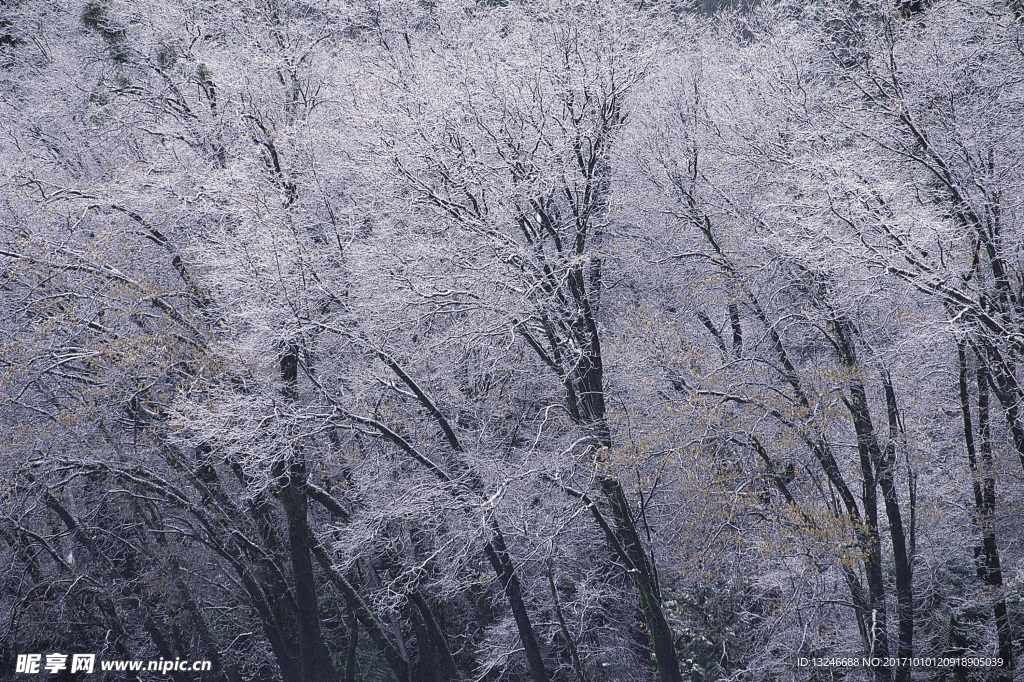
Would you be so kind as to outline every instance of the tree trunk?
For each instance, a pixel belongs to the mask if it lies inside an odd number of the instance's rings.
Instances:
[[[298,609],[298,632],[300,668],[303,680],[309,682],[335,682],[337,675],[323,640],[320,626],[316,585],[312,562],[307,500],[302,487],[305,475],[304,465],[293,461],[287,484],[280,489],[279,496],[285,511],[289,537],[289,547],[295,585],[295,596]]]
[[[660,682],[682,682],[675,649],[674,635],[664,615],[653,567],[648,557],[637,529],[624,491],[617,480],[603,476],[600,482],[603,494],[609,500],[615,529],[623,548],[637,570],[632,575],[638,594],[641,608],[654,652]]]
[[[600,479],[601,492],[611,507],[614,530],[623,549],[637,570],[632,577],[637,590],[641,609],[654,653],[660,682],[682,682],[673,634],[665,617],[653,562],[645,548],[631,511],[627,495],[617,479],[604,475]],[[606,420],[606,408],[603,384],[603,361],[599,334],[586,291],[582,271],[578,266],[569,278],[572,295],[580,303],[582,319],[577,320],[579,347],[585,351],[574,373],[578,399],[576,418],[583,423],[591,425],[596,431],[598,439],[607,452],[612,446],[611,430]]]
[[[408,596],[420,614],[429,643],[435,653],[435,658],[438,663],[436,667],[437,679],[441,682],[458,679],[457,669],[445,636],[434,615],[433,611],[419,592],[414,591]],[[420,645],[421,653],[428,643],[424,643]]]
[[[964,436],[972,478],[975,507],[975,524],[981,534],[981,547],[975,550],[978,575],[998,596],[993,607],[998,641],[998,656],[1003,659],[1002,670],[993,678],[998,682],[1010,682],[1014,663],[1012,635],[1005,600],[1002,595],[1002,575],[997,543],[992,521],[996,503],[992,465],[992,455],[990,435],[990,413],[987,374],[978,357],[979,365],[976,372],[976,381],[978,393],[978,442],[975,441],[967,377],[968,373],[965,343],[961,341],[958,345],[958,389],[964,429]],[[981,462],[978,457],[979,448],[981,452]]]
[[[315,577],[313,571],[312,544],[308,519],[308,503],[305,487],[306,468],[300,452],[293,452],[292,463],[281,463],[281,477],[285,479],[285,484],[279,488],[278,495],[285,512],[289,541],[289,552],[293,573],[298,629],[298,650],[300,669],[304,682],[335,682],[337,674],[323,640],[320,626]],[[280,360],[281,375],[285,385],[283,393],[286,400],[294,400],[296,396],[296,384],[298,376],[298,345],[289,343]]]
[[[887,374],[883,374],[882,380],[885,392],[889,425],[889,442],[883,454],[879,448],[879,484],[882,489],[890,531],[895,566],[899,627],[899,640],[898,651],[901,659],[910,659],[913,654],[913,641],[915,618],[912,588],[912,558],[909,554],[905,528],[894,482],[896,447],[899,420],[895,392]],[[896,669],[899,682],[910,682],[910,670],[908,666],[901,666]]]
[[[540,650],[525,604],[519,582],[500,531],[496,531],[491,542],[485,546],[485,552],[501,581],[502,587],[509,601],[526,655],[532,678],[536,682],[548,682],[549,677],[541,656]]]

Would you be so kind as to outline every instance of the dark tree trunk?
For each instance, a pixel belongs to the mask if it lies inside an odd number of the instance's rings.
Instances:
[[[485,553],[500,579],[504,593],[509,601],[526,655],[532,678],[536,682],[548,682],[549,678],[524,601],[520,583],[514,569],[502,536],[500,532],[495,532],[492,541],[485,546]]]
[[[314,555],[329,579],[340,591],[348,603],[350,609],[358,620],[366,629],[368,635],[380,649],[399,682],[410,682],[411,678],[407,659],[394,641],[388,636],[384,625],[363,601],[344,575],[336,570],[323,547],[316,543],[314,538],[312,549]],[[356,636],[355,630],[352,636]]]
[[[877,527],[877,501],[874,486],[881,488],[890,531],[896,575],[899,632],[898,651],[900,663],[896,668],[896,682],[910,682],[910,667],[901,663],[913,655],[914,611],[912,588],[912,567],[908,549],[906,532],[894,480],[896,446],[895,441],[898,419],[894,390],[884,373],[883,381],[890,424],[890,444],[884,453],[881,448],[868,405],[865,387],[859,378],[860,373],[855,346],[855,328],[849,320],[841,318],[832,322],[842,363],[851,376],[849,383],[850,399],[844,401],[850,413],[857,436],[863,474],[865,478],[865,512],[872,538],[872,551],[878,551],[877,562],[871,562],[877,569],[868,575],[873,607],[884,615],[884,586],[882,582],[880,545]],[[885,639],[884,630],[876,635]],[[885,656],[880,650],[876,655]]]
[[[280,489],[279,495],[285,511],[288,528],[290,554],[295,586],[295,597],[298,610],[297,618],[298,622],[299,660],[304,682],[335,682],[337,675],[323,640],[320,625],[316,585],[312,561],[307,499],[302,487],[305,475],[304,467],[298,462],[293,462],[287,484]]]
[[[898,651],[901,659],[910,659],[913,654],[913,639],[915,624],[915,615],[912,588],[913,557],[909,553],[905,527],[895,487],[895,467],[896,449],[899,427],[899,416],[894,389],[887,373],[883,373],[882,381],[885,393],[889,426],[889,441],[884,453],[879,448],[879,484],[882,489],[889,525],[895,565],[899,628],[899,642]],[[909,682],[911,670],[906,665],[897,669],[897,680]]]
[[[345,682],[356,682],[357,666],[358,661],[357,657],[359,637],[359,623],[353,607],[349,605],[349,614],[347,620],[349,628],[349,636],[346,665]]]
[[[740,320],[738,303],[732,300],[728,305],[728,309],[732,332],[732,348],[734,356],[738,359],[742,354],[742,329]]]
[[[497,520],[493,516],[487,520],[492,534],[491,540],[484,546],[485,554],[499,578],[504,592],[509,601],[534,682],[547,682],[549,678],[543,660],[539,644],[524,601],[521,586]],[[452,450],[460,455],[465,451],[455,431],[446,417],[427,394],[408,373],[404,371],[395,359],[386,353],[378,350],[377,355],[410,389],[423,406],[436,420]],[[484,483],[466,462],[457,458],[453,463],[459,470],[459,486],[479,494],[485,490]],[[388,432],[385,436],[410,453],[416,452],[409,443],[393,432]],[[434,473],[445,483],[452,484],[457,482],[438,466],[432,466]]]
[[[999,657],[1003,659],[1003,666],[993,679],[997,682],[1007,682],[1011,680],[1014,663],[1012,634],[1005,600],[1001,593],[1003,583],[997,543],[992,520],[996,505],[990,433],[990,413],[988,387],[988,378],[980,357],[976,375],[978,395],[978,437],[976,443],[971,413],[966,349],[963,341],[958,346],[958,389],[964,429],[964,436],[972,478],[975,507],[975,524],[981,535],[981,546],[975,550],[978,577],[999,594],[993,608],[997,633]]]
[[[293,576],[296,607],[299,665],[303,682],[336,682],[337,674],[323,640],[320,626],[316,582],[313,571],[312,544],[308,519],[308,503],[305,487],[306,468],[300,452],[294,452],[292,461],[287,464],[281,462],[281,478],[284,482],[278,490],[278,495],[285,512],[289,540],[288,544]],[[298,347],[294,344],[288,344],[286,351],[281,357],[280,363],[281,373],[285,386],[283,393],[288,400],[295,400],[298,374]]]
[[[600,480],[601,491],[611,508],[614,530],[622,547],[636,570],[632,576],[654,654],[660,682],[682,682],[676,651],[674,635],[665,617],[654,564],[643,543],[630,507],[626,493],[617,479],[604,476]],[[579,335],[580,347],[586,350],[579,364],[576,379],[579,404],[576,418],[596,429],[598,439],[606,451],[612,447],[611,431],[606,421],[606,408],[603,384],[603,361],[597,326],[584,290],[582,273],[577,268],[574,278],[576,285],[572,290],[582,309],[581,331]]]
[[[673,633],[665,617],[654,571],[639,534],[624,491],[617,480],[605,477],[600,480],[602,492],[610,504],[616,533],[623,548],[636,569],[632,574],[633,581],[638,593],[641,610],[647,627],[661,682],[681,682],[682,678],[679,669]]]
[[[445,636],[432,610],[424,598],[417,591],[413,591],[409,596],[412,602],[418,610],[423,622],[423,626],[430,646],[434,651],[434,657],[437,662],[436,666],[437,679],[441,682],[458,679],[458,672]],[[427,643],[421,644],[421,650],[426,647]]]

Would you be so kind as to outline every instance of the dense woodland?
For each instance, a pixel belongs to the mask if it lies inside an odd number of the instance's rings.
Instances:
[[[0,0],[0,679],[13,679],[19,653],[84,652],[110,659],[210,659],[210,673],[141,674],[138,679],[310,682],[846,680],[1011,680],[1024,654],[1024,9],[1019,0],[777,0],[727,5],[639,0]],[[801,656],[1002,657],[1002,668],[891,665],[849,670],[797,666]],[[52,679],[125,680],[101,671]]]

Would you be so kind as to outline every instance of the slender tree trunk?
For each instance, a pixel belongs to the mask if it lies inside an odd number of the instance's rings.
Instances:
[[[534,682],[545,682],[549,679],[538,642],[523,598],[521,586],[498,522],[492,515],[487,521],[492,533],[491,539],[484,547],[486,556],[500,578],[503,590],[510,603]],[[465,451],[455,431],[446,417],[430,397],[398,363],[394,358],[382,351],[377,351],[377,355],[411,390],[423,406],[434,417],[453,451],[461,455]],[[459,484],[478,494],[485,490],[484,483],[466,462],[456,459],[453,463],[460,471]],[[447,483],[456,483],[451,477],[439,467],[434,467],[434,473]],[[408,452],[412,451],[411,445],[393,433],[389,437]]]
[[[281,478],[285,478],[285,484],[279,488],[278,495],[285,512],[289,542],[289,553],[292,567],[297,615],[298,654],[301,674],[304,682],[336,682],[337,675],[323,639],[320,626],[316,582],[313,570],[312,544],[308,519],[308,502],[304,484],[306,475],[305,464],[299,452],[293,452],[293,462],[288,464],[282,463]],[[285,399],[294,400],[298,372],[298,346],[290,343],[280,362],[282,378],[285,384]]]
[[[329,579],[341,592],[358,621],[362,623],[370,637],[380,649],[399,682],[411,682],[408,662],[397,644],[387,635],[385,626],[363,601],[344,575],[337,571],[324,549],[314,538],[312,549],[314,555]]]
[[[645,550],[634,520],[624,491],[617,480],[603,476],[600,482],[602,491],[612,509],[612,518],[623,548],[637,570],[632,575],[656,660],[659,678],[663,682],[681,682],[682,678],[679,669],[673,633],[665,617],[652,565]]]
[[[899,640],[898,651],[901,659],[910,659],[913,654],[913,639],[915,624],[915,614],[912,590],[912,558],[909,553],[905,527],[894,481],[896,449],[899,427],[898,409],[894,389],[887,374],[883,374],[882,380],[885,393],[889,426],[889,442],[884,452],[879,451],[879,484],[882,489],[890,531],[895,569],[899,626]],[[908,666],[899,666],[897,670],[897,680],[910,682],[910,670]]]
[[[566,641],[566,646],[578,678],[579,682],[588,682],[586,671],[581,659],[575,640],[570,632],[564,616],[554,577],[553,569],[550,563],[549,564],[547,575],[557,618],[562,634]]]
[[[864,499],[866,516],[871,542],[872,559],[868,579],[872,607],[882,618],[873,641],[884,645],[884,652],[876,647],[876,655],[883,657],[889,654],[885,618],[885,592],[882,580],[880,539],[878,531],[877,497],[876,488],[881,488],[888,521],[896,571],[899,634],[898,645],[899,664],[895,667],[896,682],[910,682],[910,667],[902,663],[913,654],[914,612],[912,589],[912,570],[908,551],[906,534],[894,480],[895,443],[883,454],[867,403],[866,390],[861,380],[854,339],[855,329],[850,321],[841,317],[832,322],[843,366],[851,377],[849,383],[850,399],[844,401],[851,415],[857,438],[865,489]],[[894,393],[888,381],[883,377],[889,414],[893,431],[897,417]],[[880,672],[876,668],[876,679]]]
[[[434,615],[433,611],[421,594],[417,591],[413,591],[409,597],[421,616],[429,643],[435,653],[437,678],[442,682],[456,679],[458,675],[457,669],[445,636]],[[427,645],[423,643],[421,650]]]
[[[356,682],[356,678],[358,658],[357,659],[359,636],[359,622],[354,609],[351,605],[349,605],[347,622],[349,627],[349,637],[346,666],[345,682]]]
[[[301,486],[305,475],[304,468],[298,461],[291,465],[288,483],[280,489],[279,495],[285,511],[289,537],[289,547],[295,586],[295,596],[298,609],[298,632],[300,668],[304,682],[335,682],[337,675],[323,640],[319,620],[319,613],[315,579],[312,562],[307,500]]]
[[[1002,578],[1000,560],[992,518],[996,506],[991,447],[988,378],[980,357],[976,375],[978,395],[978,437],[976,442],[973,425],[968,384],[968,370],[965,343],[961,341],[958,345],[958,389],[964,429],[964,436],[972,478],[975,507],[975,524],[981,534],[981,547],[975,551],[978,575],[998,595],[993,608],[997,633],[999,657],[1003,659],[1002,670],[993,678],[998,682],[1007,682],[1011,680],[1014,663],[1012,634],[1005,600],[1002,594]],[[982,458],[979,463],[979,449]]]
[[[492,541],[485,546],[486,555],[500,578],[503,590],[508,598],[524,649],[534,682],[548,682],[549,678],[524,601],[521,587],[500,531],[495,531]]]
[[[682,682],[675,646],[674,635],[665,617],[653,562],[643,543],[630,507],[627,495],[617,479],[603,475],[600,480],[601,491],[611,507],[614,530],[623,548],[637,570],[632,576],[655,657],[660,682]],[[611,430],[606,420],[606,408],[603,385],[603,361],[597,327],[587,298],[584,293],[582,273],[578,268],[575,274],[577,289],[572,292],[582,304],[584,331],[581,331],[581,347],[587,349],[578,368],[579,404],[582,409],[577,413],[580,421],[591,424],[597,431],[598,439],[607,452],[612,446]]]

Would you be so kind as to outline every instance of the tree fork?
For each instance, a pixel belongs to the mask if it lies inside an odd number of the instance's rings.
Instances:
[[[439,673],[442,680],[453,680],[458,678],[458,671],[447,640],[434,615],[433,610],[417,590],[413,590],[409,595],[410,600],[419,612],[432,647],[440,659]]]
[[[336,570],[325,550],[314,538],[312,548],[313,554],[331,582],[337,587],[344,597],[356,619],[363,625],[370,637],[381,650],[388,664],[400,682],[411,682],[408,663],[395,644],[386,633],[386,627],[362,599],[345,576]]]
[[[534,682],[548,682],[549,678],[537,638],[524,601],[520,582],[497,521],[492,517],[487,520],[493,536],[484,548],[485,554],[500,578],[503,591],[509,601],[532,676]],[[484,487],[483,483],[460,458],[456,463],[465,475],[456,479],[413,447],[408,441],[378,421],[349,415],[354,420],[372,426],[386,439],[397,445],[419,462],[426,465],[431,472],[444,483],[456,486],[454,494],[457,499],[462,497],[459,488],[475,493],[482,493]],[[449,421],[437,407],[429,396],[392,356],[380,350],[375,350],[375,354],[412,390],[417,399],[439,424],[452,450],[460,454],[465,451]]]

